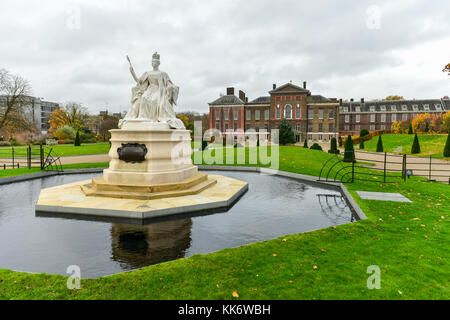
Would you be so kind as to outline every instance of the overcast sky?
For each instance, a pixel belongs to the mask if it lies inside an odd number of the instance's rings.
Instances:
[[[327,97],[365,99],[381,98],[395,94],[402,95],[406,98],[439,98],[450,94],[450,79],[441,69],[450,61],[450,0],[347,1],[221,0],[184,1],[94,0],[82,1],[48,0],[44,1],[0,0],[0,67],[21,75],[31,82],[34,95],[50,101],[62,102],[73,101],[82,102],[93,114],[107,108],[112,112],[128,110],[131,90],[133,83],[125,56],[130,56],[138,76],[151,68],[151,56],[156,49],[161,55],[160,69],[167,72],[175,84],[180,86],[180,94],[176,111],[209,112],[207,103],[216,99],[229,85],[246,92],[250,99],[267,94],[274,82],[280,85],[290,81],[297,84],[307,81],[312,94],[321,94]]]

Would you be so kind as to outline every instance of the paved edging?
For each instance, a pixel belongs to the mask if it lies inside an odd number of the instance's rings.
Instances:
[[[343,194],[351,210],[359,220],[368,219],[364,213],[343,184],[341,183],[328,182],[324,181],[319,181],[318,177],[290,172],[258,167],[230,166],[198,165],[199,170],[224,171],[258,172],[256,173],[275,175],[293,179],[306,182],[312,185],[323,187],[339,191]],[[61,172],[41,172],[10,177],[0,178],[0,185],[24,181],[41,178],[60,175],[71,174],[102,173],[105,168],[84,168],[80,169],[68,169]]]

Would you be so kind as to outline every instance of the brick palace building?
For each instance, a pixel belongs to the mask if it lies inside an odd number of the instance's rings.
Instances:
[[[240,90],[237,97],[234,88],[227,88],[227,93],[209,104],[210,128],[219,130],[223,133],[235,135],[238,130],[248,131],[253,129],[257,132],[268,132],[272,129],[276,129],[282,118],[285,118],[296,132],[297,140],[301,141],[307,136],[310,141],[328,141],[333,137],[337,137],[339,130],[338,124],[339,110],[339,100],[331,99],[318,95],[311,95],[310,91],[306,89],[306,81],[301,87],[289,82],[279,87],[274,84],[268,96],[263,96],[250,101],[244,92]]]
[[[400,121],[408,123],[420,113],[440,114],[450,111],[450,101],[447,96],[442,99],[410,100],[392,100],[366,101],[362,100],[354,102],[352,98],[349,102],[344,102],[340,101],[340,112],[339,119],[341,135],[355,134],[359,134],[360,130],[365,129],[370,131],[391,129],[393,122]]]

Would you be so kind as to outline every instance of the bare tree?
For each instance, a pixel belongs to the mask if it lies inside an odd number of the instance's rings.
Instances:
[[[73,128],[77,131],[83,128],[88,126],[89,114],[87,110],[88,109],[84,107],[79,103],[73,102],[69,102],[65,104],[65,109],[67,116],[67,125],[71,126]]]
[[[27,126],[29,123],[22,123],[22,120],[27,121],[25,117],[20,116],[23,112],[25,106],[27,106],[30,102],[31,87],[28,81],[23,78],[19,75],[13,75],[4,69],[0,69],[0,129],[4,128],[11,125],[18,125],[19,127],[23,125]]]

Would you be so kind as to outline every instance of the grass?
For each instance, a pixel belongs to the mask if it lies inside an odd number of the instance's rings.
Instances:
[[[333,227],[302,234],[289,235],[276,239],[235,248],[146,267],[137,271],[99,278],[81,280],[81,290],[67,290],[66,285],[67,277],[42,274],[30,274],[0,269],[0,298],[5,299],[232,299],[233,290],[239,293],[239,299],[448,299],[450,292],[450,254],[448,249],[449,237],[450,186],[438,183],[429,183],[414,177],[405,182],[384,184],[359,181],[346,186],[369,219],[355,223]],[[318,175],[323,160],[329,158],[329,154],[297,147],[280,147],[280,169],[298,173]],[[398,192],[411,199],[414,203],[401,203],[386,201],[363,200],[358,197],[355,190]],[[381,290],[369,290],[366,285],[367,277],[367,266],[376,265],[381,268]]]
[[[383,134],[382,138],[384,150],[387,152],[411,154],[411,149],[415,135],[401,134]],[[447,137],[447,134],[441,135],[433,135],[418,135],[421,150],[421,154],[415,154],[415,156],[428,156],[443,157],[443,152]],[[370,140],[365,142],[365,146],[364,151],[376,152],[376,148],[379,137],[375,137]],[[401,147],[401,152],[399,148],[399,147]]]
[[[110,148],[108,142],[104,143],[83,144],[80,146],[76,147],[72,144],[57,145],[51,146],[45,146],[46,150],[51,148],[55,151],[57,155],[62,156],[88,155],[95,154],[103,154],[108,153]],[[0,157],[11,157],[11,147],[0,147]],[[14,151],[23,156],[26,156],[26,146],[21,146],[13,148],[16,150]],[[38,148],[38,146],[33,146],[34,148]]]

